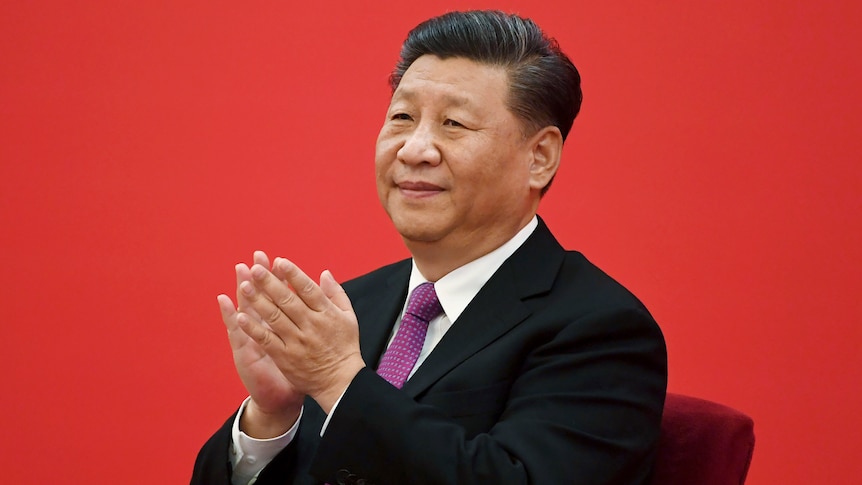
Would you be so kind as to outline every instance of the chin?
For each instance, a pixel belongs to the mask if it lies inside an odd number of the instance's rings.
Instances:
[[[438,242],[441,238],[435,234],[421,233],[410,233],[402,232],[401,234],[402,238],[406,244],[432,244]]]
[[[391,218],[396,229],[406,242],[429,243],[435,242],[441,239],[443,231],[436,225],[427,221],[417,220],[417,217],[396,217]]]
[[[399,233],[405,241],[410,242],[432,243],[439,240],[440,236],[437,231],[428,230],[427,228],[407,227],[396,227]]]

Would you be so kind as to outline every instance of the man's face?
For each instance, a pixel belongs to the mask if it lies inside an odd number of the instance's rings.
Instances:
[[[405,73],[393,96],[376,145],[376,176],[379,199],[410,249],[424,244],[481,256],[509,239],[532,217],[537,199],[530,186],[531,145],[518,118],[507,109],[508,78],[504,69],[461,58],[441,59],[435,56],[425,55],[416,60]]]

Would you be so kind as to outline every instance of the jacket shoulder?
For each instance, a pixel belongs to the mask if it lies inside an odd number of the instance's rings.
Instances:
[[[582,314],[615,312],[632,310],[652,316],[645,305],[626,287],[614,278],[591,262],[582,253],[575,251],[566,251],[565,257],[556,278],[554,288],[555,300],[559,299],[576,304]]]

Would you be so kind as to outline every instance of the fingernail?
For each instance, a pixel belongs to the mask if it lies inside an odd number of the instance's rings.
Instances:
[[[251,268],[251,272],[252,276],[256,279],[262,279],[265,277],[266,271],[263,267],[263,266],[256,264]]]

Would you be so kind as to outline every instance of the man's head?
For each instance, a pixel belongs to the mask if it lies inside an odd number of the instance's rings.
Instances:
[[[496,11],[449,12],[421,23],[410,32],[401,49],[400,59],[388,80],[393,91],[397,88],[404,74],[416,59],[424,55],[433,55],[442,59],[461,57],[483,64],[499,66],[507,70],[509,82],[508,108],[524,122],[526,135],[546,126],[557,126],[565,140],[580,109],[582,98],[579,73],[567,56],[562,52],[554,39],[547,37],[532,20]]]
[[[434,279],[493,250],[507,241],[535,215],[540,198],[557,172],[563,141],[580,106],[579,76],[573,65],[532,22],[496,12],[451,13],[425,22],[412,31],[402,50],[402,59],[392,76],[393,93],[386,119],[378,137],[375,161],[378,192],[380,200],[426,278]]]

